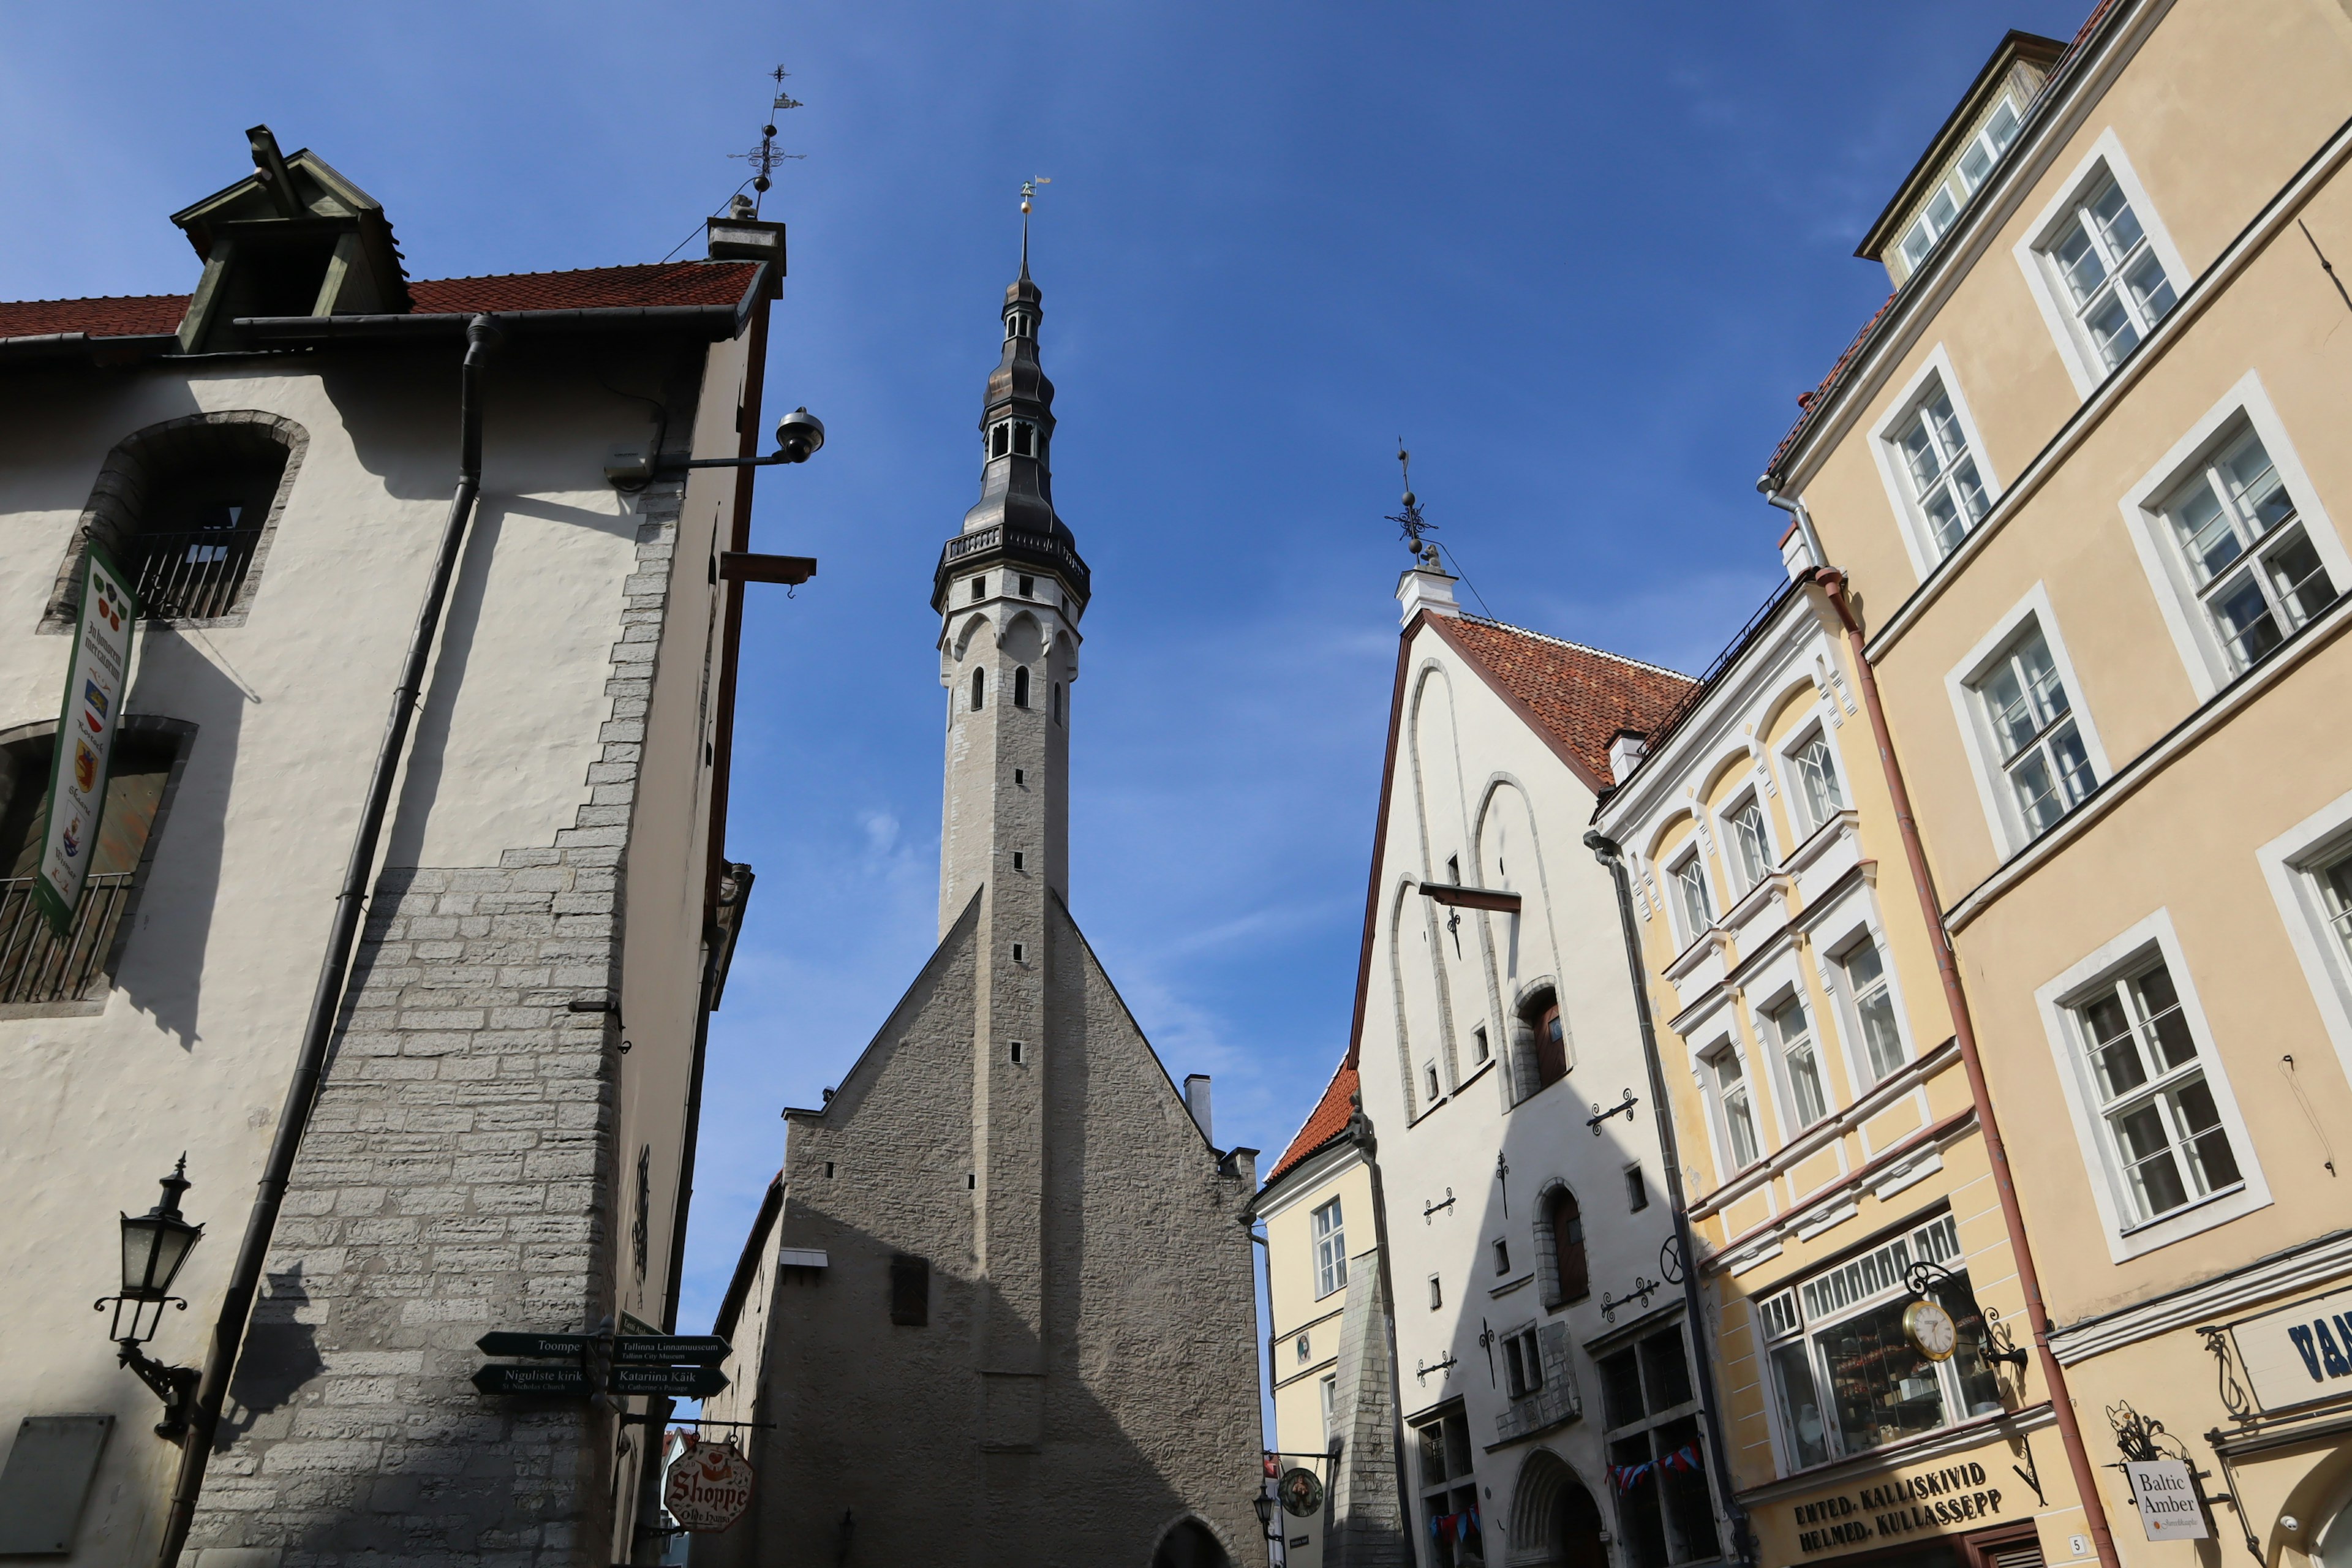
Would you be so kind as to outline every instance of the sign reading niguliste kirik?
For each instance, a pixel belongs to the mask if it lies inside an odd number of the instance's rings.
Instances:
[[[139,612],[135,592],[102,549],[92,542],[86,547],[77,599],[78,619],[57,735],[34,897],[60,939],[68,935],[89,874],[104,801],[110,753],[127,684],[131,640]]]

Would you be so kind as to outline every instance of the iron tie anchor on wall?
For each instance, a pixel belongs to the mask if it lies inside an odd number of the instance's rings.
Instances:
[[[1633,1120],[1634,1108],[1638,1101],[1629,1088],[1623,1090],[1623,1098],[1618,1104],[1603,1110],[1598,1102],[1591,1102],[1592,1115],[1588,1118],[1587,1126],[1596,1137],[1600,1135],[1601,1123],[1620,1114],[1626,1116],[1630,1123]]]
[[[1424,1224],[1428,1224],[1435,1212],[1452,1207],[1455,1200],[1450,1185],[1446,1189],[1446,1196],[1441,1201],[1425,1205],[1423,1213]]]

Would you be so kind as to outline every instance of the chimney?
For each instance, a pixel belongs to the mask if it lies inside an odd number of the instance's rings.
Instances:
[[[1204,1074],[1192,1074],[1184,1080],[1184,1097],[1187,1109],[1205,1140],[1214,1146],[1211,1094],[1211,1077]]]
[[[1435,548],[1432,546],[1426,560],[1401,575],[1396,595],[1401,605],[1401,623],[1409,626],[1416,615],[1424,611],[1433,616],[1458,618],[1461,610],[1453,592],[1454,576],[1444,572],[1437,561]]]
[[[1613,735],[1608,750],[1608,756],[1612,782],[1622,783],[1641,762],[1646,752],[1646,737],[1639,732],[1621,730]]]

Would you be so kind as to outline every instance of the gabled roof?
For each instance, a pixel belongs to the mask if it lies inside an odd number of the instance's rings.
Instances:
[[[1268,1188],[1293,1169],[1345,1134],[1353,1112],[1353,1100],[1358,1092],[1359,1074],[1351,1054],[1339,1066],[1322,1096],[1291,1142],[1287,1145],[1264,1181]]]
[[[1608,755],[1612,741],[1621,731],[1647,734],[1682,702],[1695,683],[1677,672],[1497,621],[1465,615],[1458,618],[1431,617],[1428,624],[1459,652],[1485,671],[1516,709],[1591,776],[1585,782],[1599,788],[1613,783]]]
[[[757,263],[695,261],[415,281],[408,285],[416,314],[460,314],[583,309],[735,305],[749,289]],[[83,332],[93,338],[168,333],[176,330],[189,302],[186,294],[0,302],[0,339]]]

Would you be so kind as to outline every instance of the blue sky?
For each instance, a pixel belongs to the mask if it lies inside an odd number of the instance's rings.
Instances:
[[[1689,670],[1700,668],[1777,579],[1777,525],[1751,484],[1808,388],[1886,291],[1884,272],[1850,251],[2007,27],[2071,37],[2089,0],[1639,5],[1359,3],[655,5],[11,6],[0,68],[0,298],[186,290],[196,262],[166,215],[243,174],[247,123],[315,150],[383,202],[419,278],[659,259],[743,180],[779,60],[792,71],[785,163],[765,215],[791,224],[791,279],[775,317],[768,401],[818,411],[831,441],[816,462],[761,477],[754,547],[820,557],[808,587],[751,591],[730,848],[761,880],[713,1046],[683,1325],[707,1323],[782,1143],[778,1111],[836,1083],[933,945],[942,709],[928,594],[935,554],[977,492],[979,405],[1017,250],[1017,184],[1044,174],[1034,241],[1045,363],[1059,389],[1055,498],[1096,574],[1073,738],[1073,909],[1171,1072],[1215,1075],[1220,1141],[1280,1149],[1344,1050],[1394,650],[1398,436],[1438,535],[1497,617]]]

